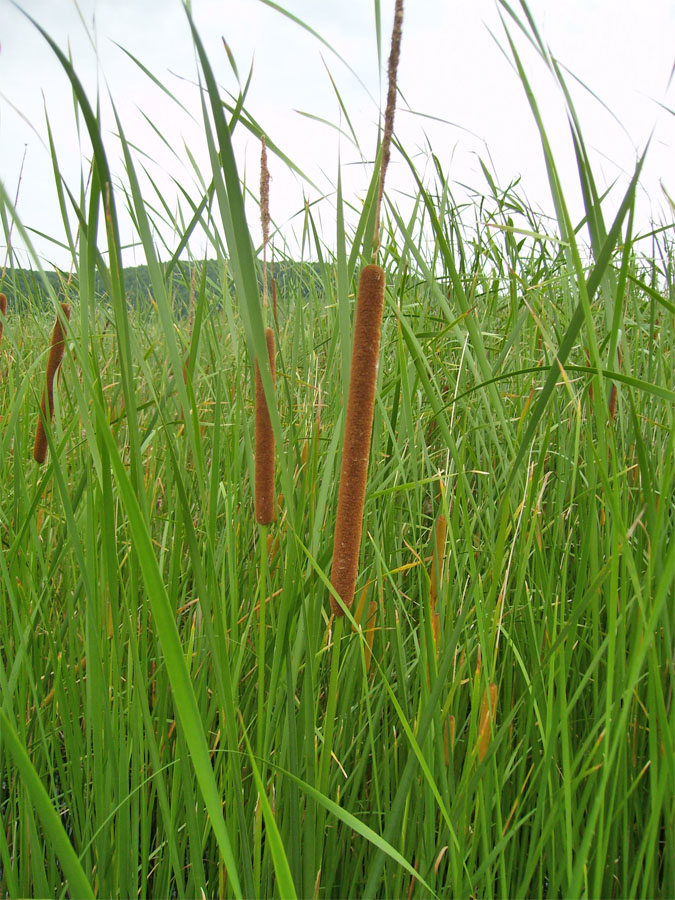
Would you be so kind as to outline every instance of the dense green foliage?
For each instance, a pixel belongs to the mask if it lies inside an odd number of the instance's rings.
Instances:
[[[2,277],[2,290],[8,297],[8,308],[19,314],[39,314],[51,311],[53,296],[61,302],[72,302],[79,294],[78,272],[46,271],[18,268],[7,268]],[[225,261],[209,260],[198,265],[179,260],[173,265],[163,265],[163,274],[173,313],[177,319],[185,318],[194,302],[195,292],[201,277],[205,276],[214,305],[220,305],[217,300],[223,284]],[[297,290],[306,297],[312,278],[319,278],[319,267],[311,262],[299,263],[290,260],[282,263],[274,261],[268,263],[268,277],[276,282],[278,293],[285,303],[294,302]],[[153,291],[148,265],[124,268],[124,286],[127,303],[132,309],[149,312],[153,304]],[[110,307],[109,282],[105,275],[96,272],[94,292],[99,305]],[[260,289],[262,289],[262,271],[260,277]]]
[[[38,468],[30,457],[56,295],[50,279],[42,282],[51,310],[35,309],[32,290],[16,277],[0,350],[0,894],[8,896],[138,896],[473,897],[672,896],[675,890],[672,620],[675,561],[674,347],[675,247],[672,224],[638,240],[633,233],[634,182],[614,223],[604,221],[580,131],[574,132],[588,209],[585,223],[570,223],[550,155],[547,159],[559,215],[556,225],[539,220],[512,188],[477,199],[473,225],[460,215],[444,177],[419,186],[414,214],[406,222],[390,200],[381,256],[387,288],[357,604],[343,621],[329,619],[329,584],[354,288],[361,263],[370,259],[371,190],[354,236],[340,228],[334,259],[316,237],[317,264],[287,264],[276,321],[259,300],[260,264],[254,261],[222,106],[195,33],[205,84],[204,132],[211,151],[214,205],[230,260],[186,267],[158,262],[129,146],[120,127],[132,208],[147,261],[141,293],[153,294],[150,307],[128,303],[130,285],[142,277],[121,267],[115,208],[109,204],[106,259],[93,245],[110,178],[98,124],[68,60],[63,58],[93,142],[95,176],[80,203],[67,353],[60,374],[47,464]],[[264,359],[264,319],[277,335],[278,518],[269,529],[256,525],[253,510],[253,356]],[[176,283],[183,280],[186,315],[176,310]],[[6,220],[14,213],[3,191]]]

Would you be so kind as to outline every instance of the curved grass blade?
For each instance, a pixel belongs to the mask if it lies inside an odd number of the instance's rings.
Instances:
[[[316,31],[302,20],[272,0],[260,0],[258,1],[274,10],[290,20],[313,36],[329,50],[345,65],[349,72],[353,75],[364,90],[371,96],[366,86],[358,74],[341,55],[337,52],[333,46]]]
[[[293,781],[299,788],[329,813],[333,815],[403,868],[420,883],[429,896],[436,897],[435,893],[419,872],[384,838],[352,814],[308,783],[292,773],[274,764],[270,764],[281,774]]]

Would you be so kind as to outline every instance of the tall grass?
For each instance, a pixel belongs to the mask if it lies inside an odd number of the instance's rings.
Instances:
[[[96,103],[83,90],[74,65],[56,46],[94,150],[75,190],[61,180],[57,148],[52,146],[55,183],[76,217],[71,278],[47,312],[36,309],[20,275],[9,268],[0,288],[9,298],[0,353],[0,819],[0,893],[9,896],[566,896],[672,896],[675,891],[672,623],[675,489],[673,343],[675,247],[671,222],[647,236],[634,234],[635,173],[613,222],[606,215],[569,93],[568,107],[586,207],[584,222],[572,221],[516,40],[510,49],[538,122],[557,213],[555,223],[536,216],[515,188],[500,189],[490,171],[469,223],[440,168],[426,180],[401,145],[417,190],[411,216],[385,193],[380,254],[391,300],[384,315],[355,614],[331,627],[327,603],[355,273],[371,257],[377,182],[373,180],[354,233],[347,235],[341,191],[337,251],[331,258],[307,209],[313,259],[286,262],[294,285],[278,295],[276,392],[268,358],[257,261],[231,144],[235,124],[247,118],[244,99],[230,120],[198,34],[189,21],[201,72],[204,137],[211,165],[202,195],[186,197],[186,216],[174,218],[175,256],[162,262],[153,236],[162,205],[138,180],[138,155],[116,122],[125,168],[125,192],[113,184]],[[254,403],[256,358],[276,445],[281,502],[268,554],[255,515]],[[60,301],[73,308],[46,466],[29,465],[43,382],[45,338]],[[116,209],[129,206],[152,280],[153,308],[134,311],[127,305]],[[507,36],[525,31],[565,92],[563,74],[540,40],[534,21],[503,5]],[[200,259],[185,258],[195,223],[204,222],[220,272],[215,282]],[[173,312],[174,287],[184,277],[195,290],[192,327]],[[1,184],[2,219],[30,246],[30,237]]]

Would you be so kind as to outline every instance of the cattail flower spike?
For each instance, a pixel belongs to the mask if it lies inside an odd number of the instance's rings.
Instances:
[[[48,446],[44,423],[47,418],[51,421],[53,417],[54,409],[53,382],[65,352],[65,338],[61,321],[57,315],[53,330],[47,367],[45,388],[43,390],[41,405],[41,413],[37,426],[33,455],[36,462],[43,464],[46,458]],[[62,311],[65,318],[70,320],[70,307],[66,304],[62,304]]]

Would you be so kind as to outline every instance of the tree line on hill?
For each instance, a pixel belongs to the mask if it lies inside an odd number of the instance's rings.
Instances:
[[[227,268],[227,261],[207,260],[199,263],[179,261],[171,268],[166,264],[161,264],[174,314],[179,318],[187,316],[192,305],[197,299],[204,278],[209,307],[221,306],[224,286],[234,295],[234,282]],[[0,290],[7,295],[9,308],[17,311],[51,309],[50,294],[44,283],[45,277],[59,302],[69,302],[78,296],[79,282],[77,274],[57,269],[42,274],[37,270],[22,268],[8,268],[0,280]],[[305,297],[310,293],[312,284],[321,278],[320,266],[316,263],[285,260],[281,262],[268,263],[268,286],[271,294],[272,278],[276,283],[280,306],[285,308],[296,299]],[[142,312],[152,308],[154,297],[149,271],[146,264],[123,269],[124,289],[129,307]],[[106,280],[97,269],[95,280],[95,293],[98,303],[109,303],[109,288]],[[262,264],[258,274],[260,288],[262,292]]]

